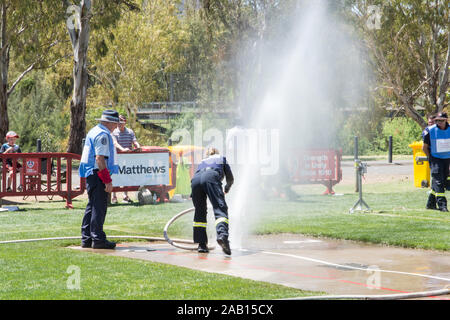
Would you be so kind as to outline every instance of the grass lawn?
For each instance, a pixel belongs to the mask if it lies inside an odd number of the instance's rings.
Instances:
[[[0,244],[0,299],[268,299],[317,294],[280,286],[222,275],[206,273],[152,262],[93,254],[65,248],[80,241],[60,241],[14,244]],[[320,195],[326,189],[322,186],[294,186],[295,190],[301,195],[299,201],[276,199],[264,201],[259,217],[253,225],[252,231],[259,234],[278,233],[295,233],[334,238],[348,239],[397,246],[448,251],[450,247],[450,214],[437,211],[424,210],[427,190],[414,188],[410,181],[363,185],[364,199],[372,209],[372,213],[347,213],[358,198],[352,185],[336,185],[335,190],[338,195],[332,196]],[[19,205],[23,211],[0,213],[0,240],[79,235],[81,221],[86,200],[74,200],[74,210],[66,210],[62,201],[31,202]],[[105,224],[106,235],[143,235],[162,238],[162,231],[168,220],[178,212],[193,205],[188,203],[139,206],[131,205],[116,205],[109,208]],[[66,284],[69,275],[67,271],[69,266],[79,266],[81,271],[81,290],[68,290]],[[170,230],[170,237],[191,238],[191,223],[175,223]]]
[[[64,240],[15,244],[0,244],[0,300],[9,299],[150,299],[166,300],[219,299],[233,300],[238,299],[260,300],[311,295],[316,295],[316,292],[306,292],[292,288],[217,274],[207,273],[174,266],[132,259],[94,254],[65,248],[70,245],[78,245],[79,241]],[[74,203],[74,210],[63,209],[64,202],[47,202],[20,204],[21,211],[0,213],[0,240],[66,236],[79,236],[82,214],[87,201],[77,199]],[[110,207],[106,218],[105,231],[108,235],[129,234],[162,237],[163,227],[172,216],[184,208],[190,207],[190,203],[185,204],[169,204],[150,206],[119,205]],[[69,290],[66,284],[72,274],[70,266],[76,266],[80,271],[80,290]],[[187,229],[179,226],[175,226],[171,230],[174,234],[183,235]]]
[[[341,186],[337,185],[334,189],[337,195],[333,196],[324,196],[320,194],[326,189],[322,186],[298,186],[294,189],[302,195],[298,202],[279,200],[267,202],[262,209],[261,222],[256,225],[252,232],[263,234],[268,233],[296,233],[341,239],[346,239],[404,247],[441,250],[446,251],[450,250],[450,214],[441,212],[437,210],[425,210],[428,189],[413,188],[411,181],[388,183],[368,184],[363,186],[363,200],[373,209],[371,213],[357,212],[352,214],[348,213],[358,199],[358,195],[354,191],[354,185]]]

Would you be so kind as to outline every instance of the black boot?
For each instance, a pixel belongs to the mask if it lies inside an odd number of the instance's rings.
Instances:
[[[447,205],[447,201],[445,197],[440,196],[438,197],[437,198],[437,204],[440,211],[444,212],[448,212]]]
[[[428,199],[426,206],[426,209],[431,209],[435,210],[437,209],[436,204],[436,196],[432,193],[430,193]]]
[[[206,243],[199,243],[197,251],[200,253],[208,253],[209,251],[208,247]]]
[[[218,244],[222,247],[223,252],[228,255],[231,255],[231,251],[228,239],[224,236],[220,236],[217,240]]]

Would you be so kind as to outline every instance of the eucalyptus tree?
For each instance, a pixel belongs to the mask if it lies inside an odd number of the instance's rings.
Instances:
[[[63,20],[63,15],[59,13],[62,8],[60,1],[56,0],[37,1],[31,0],[0,0],[0,137],[4,137],[9,128],[8,101],[10,95],[27,74],[36,69],[47,68],[61,59],[52,53],[56,47],[63,44],[62,34],[60,26]]]
[[[101,1],[83,0],[76,1],[66,0],[61,0],[65,9],[67,30],[69,35],[72,46],[73,58],[73,93],[70,105],[71,116],[69,138],[67,152],[81,153],[82,147],[82,140],[85,136],[86,132],[86,101],[88,86],[88,67],[89,63],[88,58],[88,51],[91,28],[94,30],[108,27],[120,18],[121,13],[125,10],[139,10],[138,5],[132,1],[124,0]]]
[[[374,90],[378,95],[390,100],[392,107],[405,113],[422,127],[426,127],[426,122],[418,110],[420,106],[429,113],[441,112],[449,103],[450,42],[449,25],[449,10],[448,1],[442,0],[385,0],[381,1],[353,0],[345,0],[350,19],[353,20],[365,43],[372,68],[378,78],[378,85]]]

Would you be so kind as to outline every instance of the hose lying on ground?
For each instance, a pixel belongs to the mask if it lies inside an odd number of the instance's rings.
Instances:
[[[178,244],[181,243],[187,243],[194,244],[194,241],[188,242],[176,240],[174,241],[169,238],[167,232],[168,229],[173,222],[182,216],[186,214],[195,210],[195,208],[189,208],[179,213],[169,220],[164,228],[164,237],[167,242],[173,246],[179,248],[187,250],[197,250],[197,247],[193,246],[185,246]],[[215,249],[215,246],[208,246],[208,249],[211,250]]]
[[[197,247],[193,246],[184,246],[180,244],[194,244],[193,240],[175,239],[173,240],[169,238],[167,231],[171,224],[176,220],[182,216],[195,210],[195,208],[190,208],[179,213],[172,218],[168,221],[164,228],[164,238],[158,237],[137,236],[133,235],[109,235],[108,238],[133,239],[143,239],[151,241],[166,241],[173,246],[179,248],[187,250],[197,250]],[[23,242],[51,241],[54,240],[74,240],[81,239],[81,236],[70,236],[68,237],[52,237],[48,238],[26,239],[12,240],[4,241],[0,241],[0,244],[25,243]],[[208,246],[209,250],[215,249],[215,246]]]
[[[27,239],[23,239],[3,241],[0,241],[0,244],[9,244],[15,243],[34,242],[41,241],[64,240],[75,240],[80,239],[81,241],[81,236],[69,236],[67,237],[51,237],[47,238]],[[163,241],[167,240],[165,238],[157,237],[138,236],[132,235],[109,235],[108,238],[132,239],[143,239],[151,241]],[[193,242],[189,240],[178,239],[174,240],[181,243],[193,243]]]
[[[431,291],[419,292],[399,294],[385,295],[339,295],[317,296],[291,298],[281,299],[284,300],[330,300],[345,299],[352,300],[350,299],[363,300],[387,300],[408,299],[428,297],[450,294],[450,288],[446,288],[438,290]]]

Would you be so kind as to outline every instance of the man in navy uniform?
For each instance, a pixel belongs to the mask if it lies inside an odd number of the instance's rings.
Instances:
[[[446,113],[440,112],[435,118],[435,124],[427,128],[429,133],[425,133],[423,139],[423,150],[429,160],[432,179],[432,189],[427,202],[426,209],[436,209],[436,203],[439,210],[444,212],[448,212],[447,205],[447,200],[445,196],[445,191],[447,179],[449,174],[450,156],[450,128],[447,122],[448,117]]]
[[[208,148],[206,152],[207,158],[202,160],[197,169],[191,181],[192,198],[195,209],[193,228],[193,234],[194,242],[199,244],[198,248],[198,252],[205,253],[209,251],[207,246],[208,240],[206,231],[207,219],[207,199],[208,197],[213,207],[216,222],[217,241],[227,255],[231,255],[231,251],[228,238],[229,234],[228,207],[225,200],[224,192],[222,189],[222,179],[226,177],[225,193],[228,193],[234,181],[233,175],[230,167],[225,157],[220,156],[217,148]]]
[[[112,180],[110,175],[118,172],[118,167],[116,163],[116,151],[113,138],[111,132],[116,129],[119,122],[119,115],[117,111],[113,110],[104,110],[99,121],[101,122],[88,132],[83,150],[82,157],[80,162],[79,175],[86,178],[87,190],[89,199],[82,222],[81,232],[82,236],[81,247],[86,248],[91,247],[95,249],[114,249],[116,244],[107,240],[103,228],[107,209],[108,193],[113,192]]]

